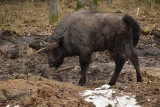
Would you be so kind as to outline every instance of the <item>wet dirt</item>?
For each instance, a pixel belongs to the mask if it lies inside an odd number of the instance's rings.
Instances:
[[[0,106],[5,106],[9,104],[13,106],[14,105],[18,105],[26,107],[33,107],[37,106],[42,107],[88,107],[94,107],[94,105],[90,103],[85,102],[82,96],[79,95],[80,92],[87,89],[93,89],[109,82],[115,66],[114,62],[110,60],[109,55],[107,55],[103,52],[97,52],[92,55],[92,62],[89,66],[87,83],[82,87],[78,86],[77,84],[80,77],[79,73],[80,69],[78,59],[78,57],[72,57],[66,58],[62,66],[58,70],[54,68],[50,68],[47,63],[47,57],[44,53],[37,54],[33,56],[34,51],[27,45],[32,41],[36,39],[40,39],[44,38],[43,36],[39,37],[33,36],[19,36],[15,32],[14,35],[10,31],[11,35],[10,37],[8,33],[3,36],[1,35],[5,33],[0,33],[0,68]],[[136,73],[131,63],[130,62],[126,62],[115,86],[112,87],[130,93],[135,94],[138,102],[142,107],[160,107],[160,44],[160,39],[154,36],[150,35],[141,35],[140,39],[139,44],[136,49],[138,54],[139,54],[140,66],[144,81],[140,83],[136,83]],[[14,58],[8,56],[9,51],[11,55],[13,53]]]

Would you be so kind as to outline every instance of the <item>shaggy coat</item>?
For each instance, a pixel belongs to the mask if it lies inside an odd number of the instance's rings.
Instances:
[[[137,22],[130,16],[126,14],[122,13],[107,13],[95,12],[87,10],[81,10],[63,18],[59,25],[56,28],[52,36],[48,38],[49,45],[45,46],[45,51],[48,55],[48,59],[50,66],[58,67],[63,63],[63,59],[66,57],[71,56],[79,56],[79,60],[81,69],[81,77],[79,81],[79,85],[84,85],[86,81],[86,76],[88,67],[91,59],[91,55],[93,52],[102,51],[108,50],[110,52],[111,56],[111,57],[114,61],[116,65],[114,73],[109,83],[109,85],[115,85],[118,77],[125,62],[125,61],[129,59],[133,64],[136,70],[137,78],[137,82],[141,82],[142,81],[142,77],[140,71],[138,57],[134,49],[134,48],[138,43],[139,38],[140,34],[140,28]]]

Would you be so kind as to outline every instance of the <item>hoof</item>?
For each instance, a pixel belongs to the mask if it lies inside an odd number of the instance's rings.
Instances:
[[[142,82],[143,81],[142,77],[138,77],[140,78],[137,78],[137,82]]]
[[[86,79],[85,78],[81,78],[79,81],[78,85],[82,86],[86,83]]]
[[[110,82],[107,84],[111,86],[116,85],[116,83]]]
[[[140,79],[137,79],[137,82],[142,82],[144,80]]]

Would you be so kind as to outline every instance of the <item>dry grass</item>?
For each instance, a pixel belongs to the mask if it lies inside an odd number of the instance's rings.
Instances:
[[[1,4],[0,7],[0,18],[1,16],[0,25],[1,29],[10,29],[15,31],[19,33],[32,32],[43,32],[45,30],[49,30],[50,26],[48,19],[49,19],[48,13],[49,11],[48,7],[46,2],[29,2],[25,1],[27,2],[23,2],[8,4]]]
[[[0,29],[4,29],[13,30],[21,34],[36,33],[44,34],[47,33],[51,33],[56,24],[52,25],[49,22],[49,9],[47,1],[44,0],[43,2],[41,1],[42,2],[36,0],[31,2],[26,0],[26,1],[6,3],[0,3]],[[146,26],[151,28],[157,25],[160,25],[160,15],[159,9],[160,11],[160,6],[156,5],[152,2],[149,1],[151,0],[140,0],[142,1],[135,0],[131,0],[127,1],[123,0],[114,0],[112,4],[108,4],[104,1],[100,0],[99,3],[98,10],[104,11],[107,12],[111,12],[120,11],[131,14],[134,17],[138,19],[142,26]],[[76,4],[75,0],[62,0],[62,2],[59,2],[58,4],[59,18],[59,22],[63,16],[69,13],[71,13],[76,10],[75,9]],[[87,5],[86,8],[88,8]]]

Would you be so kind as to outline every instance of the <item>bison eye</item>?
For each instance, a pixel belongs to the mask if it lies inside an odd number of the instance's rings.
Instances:
[[[59,54],[59,50],[58,49],[54,49],[56,50],[53,50],[54,55],[58,55]]]

